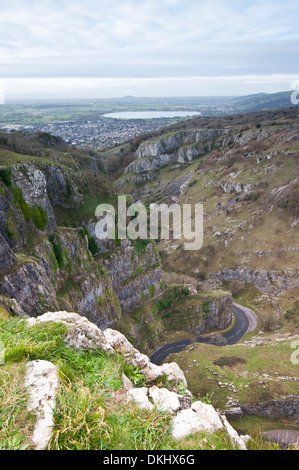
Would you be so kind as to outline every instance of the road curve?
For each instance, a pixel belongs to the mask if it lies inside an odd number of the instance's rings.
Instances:
[[[253,311],[234,302],[232,310],[236,320],[235,325],[233,329],[221,335],[226,340],[226,344],[231,345],[236,343],[245,335],[256,328],[257,324],[257,317]],[[153,353],[150,357],[150,359],[153,364],[160,365],[162,362],[168,355],[182,351],[185,347],[193,342],[197,342],[210,344],[221,345],[217,340],[216,342],[212,334],[211,336],[200,336],[193,340],[189,339],[177,341],[165,344]]]

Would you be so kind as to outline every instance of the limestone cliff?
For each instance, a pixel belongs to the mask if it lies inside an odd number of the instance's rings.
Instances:
[[[7,299],[13,299],[14,305],[10,310],[16,313],[21,311],[31,316],[38,316],[46,309],[52,311],[62,308],[71,308],[86,316],[101,328],[119,324],[122,310],[129,311],[141,305],[143,296],[149,299],[149,291],[153,288],[158,295],[162,278],[159,258],[151,242],[141,249],[129,240],[121,243],[117,241],[103,242],[96,240],[94,232],[95,209],[101,199],[96,194],[106,182],[99,162],[89,155],[73,156],[69,150],[62,155],[52,148],[47,154],[35,159],[19,154],[13,154],[17,162],[10,165],[0,166],[0,292],[3,302]],[[53,162],[48,158],[52,154]]]

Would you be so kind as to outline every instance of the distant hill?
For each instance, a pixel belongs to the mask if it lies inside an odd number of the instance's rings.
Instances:
[[[272,94],[262,93],[255,94],[237,98],[234,98],[229,102],[233,105],[240,111],[252,111],[273,109],[286,108],[292,107],[291,97],[292,91],[285,92],[280,92]]]

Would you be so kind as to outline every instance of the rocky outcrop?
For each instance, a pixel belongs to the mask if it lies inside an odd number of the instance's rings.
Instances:
[[[10,299],[15,299],[24,311],[31,316],[37,316],[46,310],[53,311],[59,310],[60,306],[75,309],[98,325],[104,327],[116,325],[120,317],[121,311],[118,297],[113,288],[112,282],[108,272],[100,261],[96,261],[89,251],[87,238],[81,234],[80,229],[60,229],[52,242],[46,240],[35,246],[35,256],[25,256],[20,259],[19,266],[5,274],[0,284],[0,294]]]
[[[214,293],[198,294],[197,291],[192,295],[188,295],[179,305],[179,309],[174,307],[170,315],[164,315],[163,322],[166,328],[167,329],[172,330],[189,331],[197,335],[211,329],[216,329],[223,330],[231,324],[232,318],[232,296],[230,292],[220,291]]]
[[[65,339],[65,342],[74,348],[80,351],[83,350],[91,350],[100,349],[106,352],[114,352],[114,350],[106,338],[103,332],[93,323],[86,318],[76,313],[72,313],[64,311],[59,312],[48,312],[36,318],[28,318],[26,323],[30,326],[50,322],[61,323],[66,325],[68,329]]]
[[[144,300],[150,300],[150,289],[154,289],[155,295],[161,294],[162,271],[160,264],[160,259],[151,242],[150,241],[142,251],[138,251],[130,240],[123,240],[120,248],[111,252],[109,258],[104,260],[103,262],[111,277],[113,287],[118,297],[121,306],[124,311],[132,311],[136,308],[142,305],[142,295]]]
[[[216,328],[221,330],[227,328],[231,322],[232,318],[232,297],[230,293],[226,293],[221,295],[217,298],[211,300],[208,306],[208,310],[205,316],[205,324],[206,328],[211,329]]]
[[[181,382],[185,387],[187,384],[184,374],[176,363],[164,364],[161,367],[151,363],[149,357],[139,352],[127,339],[123,334],[118,331],[108,328],[103,331],[90,321],[76,313],[62,311],[60,312],[48,312],[36,318],[31,318],[27,319],[27,325],[32,326],[40,323],[49,322],[56,322],[65,324],[68,328],[65,338],[65,342],[71,346],[79,350],[92,350],[99,349],[111,353],[119,353],[129,363],[135,368],[139,368],[144,375],[147,383],[152,384],[158,378],[166,376],[171,387],[175,388]]]
[[[172,421],[171,430],[172,436],[176,439],[181,439],[196,432],[203,431],[209,433],[213,433],[223,428],[221,420],[218,414],[212,405],[204,404],[203,402],[197,401],[189,409],[185,410],[179,411]]]
[[[46,322],[57,322],[67,325],[67,332],[64,339],[65,343],[78,350],[94,350],[98,349],[113,354],[119,354],[136,369],[137,366],[144,375],[147,386],[140,388],[134,388],[130,382],[126,389],[128,398],[135,401],[140,408],[152,411],[155,407],[162,411],[174,414],[171,424],[171,434],[176,439],[180,439],[193,433],[201,431],[212,433],[222,429],[227,429],[234,445],[241,449],[246,449],[245,440],[238,437],[236,432],[212,406],[198,401],[192,404],[191,399],[188,403],[184,398],[190,398],[191,394],[187,389],[187,384],[184,374],[176,363],[166,364],[162,366],[154,366],[148,357],[142,354],[127,340],[125,336],[116,330],[108,329],[101,331],[98,327],[76,313],[62,312],[49,312],[37,318],[28,318],[26,323],[30,326]],[[47,444],[51,434],[52,414],[48,413],[50,400],[53,408],[52,402],[58,383],[56,376],[51,378],[47,377],[48,371],[55,372],[45,361],[37,361],[38,364],[29,362],[28,369],[36,371],[32,377],[31,372],[26,378],[26,387],[32,387],[37,384],[37,389],[35,393],[36,398],[32,401],[31,409],[36,409],[42,414],[38,426],[40,436],[36,441],[37,448],[44,448]],[[151,383],[154,378],[167,376],[169,388],[159,388]],[[45,381],[50,382],[50,393],[44,393]],[[179,386],[184,388],[184,395],[179,395],[178,390]],[[47,433],[45,433],[45,423],[47,423]],[[35,380],[34,376],[37,376],[40,383]],[[40,409],[36,407],[38,400]],[[42,369],[47,365],[46,370]]]
[[[174,150],[182,146],[182,145],[193,144],[196,142],[200,142],[200,143],[212,140],[218,137],[223,136],[229,133],[229,130],[225,129],[196,129],[198,130],[177,131],[153,141],[147,141],[140,145],[136,152],[136,157],[141,158],[149,156],[155,156],[163,154]]]
[[[121,246],[117,247],[111,242],[112,247],[108,248],[105,240],[103,252],[107,257],[93,257],[89,249],[89,242],[87,237],[81,229],[57,229],[55,235],[38,243],[35,247],[33,256],[22,255],[17,257],[18,262],[15,267],[11,270],[17,258],[0,232],[0,269],[4,274],[0,284],[0,294],[8,299],[14,299],[24,312],[35,317],[46,310],[55,311],[62,308],[73,309],[86,316],[92,321],[102,328],[116,325],[120,318],[122,309],[126,311],[131,311],[142,305],[143,301],[150,298],[153,290],[157,296],[161,291],[162,273],[158,256],[151,242],[139,253],[130,241],[124,240]]]
[[[12,167],[11,177],[13,186],[22,190],[23,196],[26,202],[31,208],[35,206],[41,207],[47,213],[47,224],[44,230],[48,233],[52,233],[56,227],[56,221],[54,212],[48,196],[47,187],[47,181],[44,173],[40,170],[29,164],[23,164]]]
[[[219,185],[223,190],[226,193],[238,193],[236,194],[244,193],[246,194],[250,192],[254,188],[254,184],[248,184],[236,182],[228,181],[223,181],[219,183]]]
[[[250,414],[257,415],[269,418],[287,418],[299,422],[299,399],[285,399],[283,400],[272,400],[254,405],[240,405],[241,410],[245,414]]]
[[[78,191],[78,189],[74,183],[73,179],[74,177],[69,170],[69,175],[64,174],[61,169],[56,167],[50,166],[46,166],[44,170],[44,174],[46,179],[47,191],[50,199],[53,206],[61,206],[65,208],[76,207],[83,201],[83,197]]]
[[[213,282],[214,286],[220,287],[223,281],[228,282],[235,281],[239,281],[245,284],[254,284],[259,291],[265,294],[275,294],[286,290],[290,290],[297,287],[299,282],[299,269],[289,268],[280,271],[276,270],[275,271],[265,270],[259,270],[247,268],[240,268],[238,269],[225,269],[219,272],[212,273],[208,276],[208,280]]]
[[[136,159],[125,170],[126,173],[132,172],[136,173],[149,172],[167,165],[172,162],[176,162],[180,163],[189,162],[214,148],[221,147],[224,141],[224,136],[229,133],[229,129],[197,129],[199,130],[180,131],[174,132],[168,135],[164,135],[159,139],[142,143],[136,152]]]

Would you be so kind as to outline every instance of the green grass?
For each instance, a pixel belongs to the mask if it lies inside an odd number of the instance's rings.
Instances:
[[[212,405],[225,409],[228,395],[238,400],[241,404],[252,404],[282,397],[297,393],[297,382],[293,380],[278,380],[277,376],[289,376],[298,378],[298,366],[291,363],[291,355],[293,351],[290,344],[286,342],[266,344],[252,348],[248,345],[241,345],[225,346],[225,349],[211,345],[194,343],[182,352],[168,357],[167,362],[173,361],[177,362],[185,373],[190,391],[196,396],[212,395]],[[221,381],[229,384],[233,383],[237,393],[230,392],[229,387],[222,388],[218,385],[215,377],[208,369],[218,373]],[[262,374],[267,374],[270,378],[265,378]]]
[[[0,450],[21,450],[29,448],[30,442],[25,438],[32,432],[34,421],[34,414],[27,412],[27,403],[28,397],[23,385],[24,371],[24,362],[12,365],[0,365]]]
[[[96,193],[85,192],[83,195],[83,202],[76,208],[64,208],[61,206],[55,206],[55,214],[58,227],[80,227],[91,220],[96,220],[95,216],[95,212],[98,205],[102,203],[109,203],[113,204],[114,200],[114,197],[108,195],[99,197]]]

